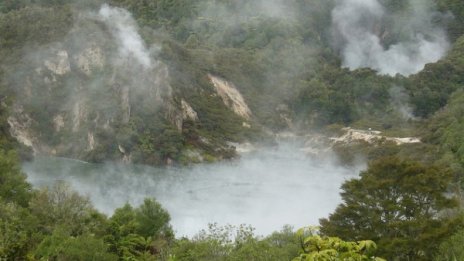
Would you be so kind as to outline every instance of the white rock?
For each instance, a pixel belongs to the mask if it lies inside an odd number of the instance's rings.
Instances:
[[[71,71],[68,54],[65,50],[60,50],[56,55],[56,56],[44,61],[44,63],[45,67],[57,75],[63,75]]]
[[[240,92],[237,89],[232,83],[225,80],[221,78],[208,74],[208,76],[216,91],[223,101],[225,105],[234,111],[238,115],[248,120],[252,117],[252,113]]]

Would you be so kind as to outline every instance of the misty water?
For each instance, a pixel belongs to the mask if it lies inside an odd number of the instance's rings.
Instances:
[[[22,168],[28,176],[28,180],[36,187],[50,186],[59,180],[67,182],[73,189],[90,198],[96,208],[109,215],[117,208],[128,202],[137,206],[147,197],[155,197],[169,212],[172,218],[172,224],[177,236],[192,236],[211,223],[238,225],[245,224],[253,226],[259,235],[266,235],[281,229],[286,223],[296,228],[311,225],[317,225],[319,218],[327,217],[341,201],[339,194],[341,185],[345,180],[356,176],[360,170],[339,166],[329,159],[310,157],[295,145],[284,144],[273,148],[245,154],[238,160],[211,164],[202,164],[189,167],[169,167],[165,168],[112,163],[100,164],[92,164],[63,158],[38,157],[32,162],[25,163]]]

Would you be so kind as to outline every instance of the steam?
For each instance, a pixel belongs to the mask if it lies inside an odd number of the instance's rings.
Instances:
[[[239,161],[196,166],[188,168],[155,168],[144,166],[130,166],[114,164],[94,165],[65,159],[43,158],[31,163],[25,163],[23,169],[28,176],[28,180],[35,186],[51,185],[57,180],[63,180],[69,183],[81,194],[90,196],[93,203],[98,209],[108,214],[127,202],[136,205],[140,204],[145,197],[155,197],[171,214],[173,226],[178,236],[193,236],[210,223],[216,222],[220,225],[232,225],[249,224],[256,228],[257,233],[263,235],[278,230],[285,224],[300,227],[318,223],[318,219],[328,215],[340,201],[339,188],[343,181],[354,176],[358,170],[341,168],[329,160],[312,159],[307,156],[295,145],[284,144],[277,148],[246,155]]]
[[[98,14],[102,21],[110,28],[113,35],[118,41],[120,58],[128,59],[132,57],[139,63],[148,69],[151,65],[150,55],[141,37],[138,33],[136,23],[131,14],[126,10],[121,8],[111,7],[105,3],[101,8]]]
[[[389,93],[392,106],[396,109],[399,114],[402,118],[407,120],[411,119],[415,119],[413,112],[413,108],[410,105],[409,100],[409,96],[407,92],[404,88],[397,86],[393,86],[393,87],[389,89]]]
[[[129,12],[123,9],[105,5],[96,10],[85,9],[76,11],[74,23],[68,33],[60,40],[43,46],[26,49],[16,71],[9,76],[12,87],[17,91],[18,97],[10,122],[18,122],[12,128],[19,139],[28,140],[28,144],[32,144],[35,152],[40,153],[85,158],[87,153],[95,150],[105,142],[97,134],[111,138],[111,143],[121,144],[127,141],[126,136],[114,134],[123,132],[121,126],[127,126],[131,119],[141,111],[146,115],[156,115],[161,108],[171,106],[171,87],[168,67],[159,59],[155,51],[160,49],[154,38],[148,49],[139,33],[137,24]]]
[[[424,68],[425,64],[435,62],[445,55],[449,47],[446,34],[444,29],[433,24],[432,20],[439,14],[433,11],[433,7],[428,1],[418,0],[410,0],[406,3],[409,7],[405,13],[395,14],[387,11],[378,0],[339,0],[332,12],[332,20],[335,33],[341,38],[338,44],[342,52],[343,66],[353,69],[368,67],[376,70],[381,74],[395,75],[398,73],[406,76],[418,72]],[[398,42],[388,45],[383,42],[394,33],[402,34]],[[388,19],[393,20],[391,28],[385,30],[381,27]]]

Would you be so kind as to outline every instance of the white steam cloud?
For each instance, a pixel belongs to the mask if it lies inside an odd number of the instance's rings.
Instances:
[[[296,228],[318,224],[318,219],[325,217],[334,210],[340,201],[339,190],[341,184],[347,179],[355,177],[359,169],[349,169],[338,166],[329,160],[311,159],[293,145],[283,145],[278,148],[245,155],[239,161],[204,165],[198,165],[188,168],[156,168],[145,166],[136,166],[112,164],[88,164],[71,160],[52,158],[39,158],[34,162],[25,164],[23,168],[30,182],[36,186],[52,185],[56,180],[63,180],[71,184],[72,188],[84,195],[88,195],[96,207],[109,215],[117,208],[128,202],[134,205],[140,205],[145,197],[155,197],[171,214],[173,226],[178,236],[193,236],[202,229],[206,229],[208,224],[216,222],[220,225],[233,225],[248,224],[256,228],[257,234],[264,235],[278,230],[288,223]]]
[[[332,12],[332,20],[335,32],[341,39],[340,47],[342,52],[343,66],[352,69],[367,67],[377,70],[381,74],[395,75],[397,74],[408,75],[416,73],[423,69],[425,64],[435,62],[445,55],[449,46],[444,28],[436,27],[432,22],[433,17],[438,13],[433,13],[433,6],[424,0],[411,0],[407,2],[408,7],[407,11],[396,16],[387,12],[386,8],[377,0],[338,0],[336,6]],[[398,42],[385,47],[383,43],[383,39],[394,32],[382,29],[383,24],[388,17],[393,21],[393,29],[400,31],[403,38]]]
[[[139,63],[146,68],[151,67],[151,63],[150,54],[137,30],[137,25],[131,14],[125,9],[114,7],[104,4],[98,13],[101,20],[110,28],[113,35],[118,41],[119,47],[119,53],[122,59],[127,59],[134,58]]]

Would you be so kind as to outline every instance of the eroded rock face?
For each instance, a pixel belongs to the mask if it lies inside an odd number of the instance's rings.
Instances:
[[[65,123],[63,115],[56,115],[53,119],[54,124],[55,128],[56,133],[57,132],[61,132],[60,131],[65,125]]]
[[[80,70],[88,76],[90,76],[95,69],[100,70],[104,68],[105,64],[105,58],[102,50],[95,42],[78,54],[73,57],[76,65]]]
[[[70,72],[71,70],[69,59],[68,52],[64,50],[59,50],[54,57],[50,57],[50,58],[44,61],[44,63],[45,67],[53,73],[57,75],[63,75]]]
[[[227,81],[219,77],[208,74],[208,76],[215,89],[217,93],[221,98],[226,106],[233,110],[236,114],[246,119],[246,120],[250,120],[252,116],[252,113],[240,92],[238,90],[233,83]]]
[[[92,132],[88,132],[88,143],[87,150],[90,151],[94,150],[96,146],[95,137],[93,133]]]
[[[98,153],[109,153],[110,160],[118,156],[127,163],[131,159],[129,147],[124,154],[113,148],[121,141],[127,142],[128,128],[138,129],[130,121],[135,118],[140,122],[147,121],[157,121],[159,112],[168,111],[166,119],[181,128],[183,118],[197,120],[197,114],[185,100],[181,105],[173,102],[168,67],[147,49],[143,42],[136,43],[140,51],[136,55],[131,52],[131,42],[119,35],[119,27],[130,33],[133,41],[142,41],[135,23],[128,12],[121,9],[113,9],[107,6],[106,11],[112,14],[112,19],[118,20],[118,24],[112,24],[111,19],[102,19],[103,14],[81,14],[65,38],[60,41],[32,50],[24,54],[19,71],[20,77],[16,77],[12,87],[20,98],[15,101],[15,107],[8,120],[12,134],[17,140],[27,146],[32,147],[35,153],[49,154],[84,159]],[[129,50],[121,55],[121,47]],[[108,155],[98,155],[101,160]]]
[[[34,137],[30,132],[32,121],[31,117],[21,111],[17,111],[14,116],[10,116],[7,120],[10,126],[11,135],[15,138],[21,143],[33,149],[34,153],[37,150],[35,145],[36,141]]]
[[[203,105],[191,100],[198,96],[182,95],[183,86],[174,85],[179,89],[172,90],[170,71],[178,73],[177,68],[168,67],[160,57],[161,46],[147,46],[138,32],[137,24],[128,12],[122,9],[104,6],[100,12],[77,15],[74,26],[63,39],[26,52],[18,64],[18,75],[14,76],[12,88],[20,98],[15,101],[15,106],[22,109],[13,110],[8,120],[14,137],[23,144],[33,148],[35,154],[46,154],[93,161],[115,160],[151,164],[181,160],[182,150],[190,149],[199,155],[186,153],[185,157],[195,162],[214,159],[231,158],[235,152],[225,144],[227,138],[208,141],[196,135],[189,135],[202,127],[202,122],[215,113],[204,110]],[[241,128],[251,128],[252,113],[243,97],[234,84],[216,76],[208,75],[214,88],[204,82],[194,87],[192,91],[221,98],[225,106],[220,105],[218,109],[224,112],[232,111],[244,119],[236,119]],[[193,121],[199,124],[185,125],[185,121]],[[184,132],[184,127],[193,129],[191,133]],[[216,132],[209,129],[205,132]]]
[[[184,120],[190,119],[190,120],[194,121],[198,121],[199,119],[196,111],[183,99],[181,101],[182,115]]]

